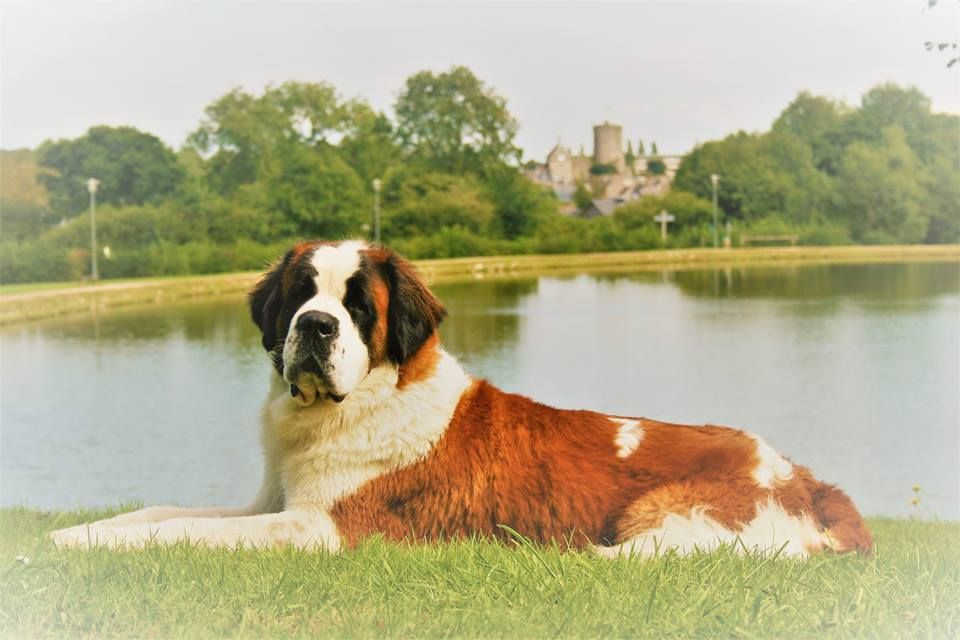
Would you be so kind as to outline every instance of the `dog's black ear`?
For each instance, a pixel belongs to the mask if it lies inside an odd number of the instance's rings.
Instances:
[[[387,356],[393,363],[402,364],[420,348],[435,331],[446,315],[446,310],[422,280],[413,265],[395,254],[389,252],[382,264],[383,272],[390,291],[387,324]]]
[[[272,352],[277,346],[277,320],[282,307],[284,273],[294,255],[294,251],[290,250],[261,278],[249,295],[249,301],[251,316],[254,322],[262,332],[262,345],[268,352]]]

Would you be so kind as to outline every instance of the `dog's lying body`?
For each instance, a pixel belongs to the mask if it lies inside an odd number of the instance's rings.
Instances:
[[[340,550],[376,533],[395,540],[433,540],[470,535],[508,537],[511,529],[534,540],[595,549],[606,555],[709,549],[734,541],[740,549],[780,550],[796,557],[823,550],[872,550],[871,535],[846,494],[813,478],[805,468],[792,464],[755,436],[725,427],[671,425],[646,419],[550,408],[470,378],[440,345],[436,329],[446,312],[407,263],[385,249],[347,241],[339,244],[307,243],[294,247],[251,293],[252,314],[276,369],[263,413],[264,483],[256,498],[248,507],[227,509],[155,507],[52,533],[57,545],[125,545],[188,540],[212,546],[270,546],[282,544]]]

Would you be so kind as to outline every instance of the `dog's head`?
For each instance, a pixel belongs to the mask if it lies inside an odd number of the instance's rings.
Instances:
[[[290,386],[291,395],[301,404],[309,405],[318,399],[340,402],[377,366],[402,366],[432,337],[446,312],[408,262],[389,250],[355,241],[332,243],[315,241],[299,244],[289,251],[259,282],[250,295],[251,314],[262,333],[262,344],[269,353],[278,372]]]

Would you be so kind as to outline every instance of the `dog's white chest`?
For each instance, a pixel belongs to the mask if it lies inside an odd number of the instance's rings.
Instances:
[[[472,382],[452,356],[442,353],[434,376],[400,390],[396,389],[397,371],[392,367],[377,367],[340,405],[327,402],[302,409],[292,401],[282,381],[275,381],[264,411],[264,445],[269,464],[274,464],[282,486],[287,508],[296,507],[328,510],[339,499],[352,493],[369,480],[422,459],[443,435],[461,397]]]

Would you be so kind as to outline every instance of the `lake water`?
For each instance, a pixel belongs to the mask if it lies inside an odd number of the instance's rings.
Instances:
[[[476,375],[551,404],[682,422],[730,424],[753,431],[824,479],[842,485],[866,513],[960,518],[960,267],[954,262],[670,271],[468,282],[435,286],[451,313],[442,330],[446,345]],[[259,484],[258,415],[270,369],[241,297],[230,299],[153,306],[7,328],[0,335],[0,504],[52,508],[111,505],[123,502],[198,504],[243,503]],[[914,483],[922,487],[919,511],[910,505]]]

